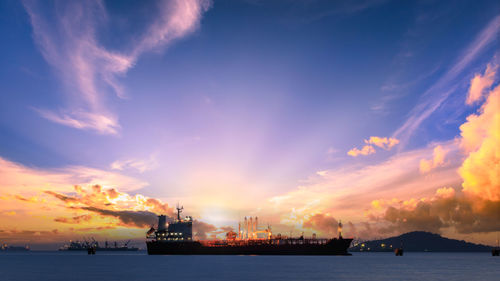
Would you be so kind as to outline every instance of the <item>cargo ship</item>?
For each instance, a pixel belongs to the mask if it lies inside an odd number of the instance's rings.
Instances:
[[[172,222],[167,224],[167,217],[163,215],[158,216],[158,225],[156,229],[153,227],[147,232],[146,237],[147,251],[149,255],[351,255],[347,251],[353,239],[342,237],[342,224],[339,222],[339,236],[336,238],[322,239],[318,238],[313,234],[312,238],[305,238],[302,234],[299,238],[284,237],[279,234],[274,236],[269,225],[266,229],[259,230],[257,217],[248,219],[245,217],[244,223],[239,223],[238,233],[232,231],[226,232],[226,239],[220,240],[193,240],[192,229],[193,221],[192,217],[188,216],[181,218],[181,212],[183,208],[177,207],[177,218]]]
[[[60,248],[59,247],[59,251],[88,251],[88,249],[94,249],[94,251],[136,251],[140,250],[136,247],[131,247],[127,245],[131,242],[129,241],[121,245],[117,242],[109,243],[105,240],[104,247],[100,246],[98,241],[93,240],[92,242],[86,241],[71,241]]]
[[[13,251],[17,252],[24,251],[30,251],[30,247],[29,245],[21,246],[16,246],[8,245],[4,243],[4,244],[1,245],[0,250],[3,251]]]

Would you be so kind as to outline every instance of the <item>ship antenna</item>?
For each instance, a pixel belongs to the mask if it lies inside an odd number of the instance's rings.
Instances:
[[[177,203],[177,207],[176,207],[178,214],[178,221],[181,221],[180,213],[182,212],[183,208],[183,206],[179,207],[179,203]]]

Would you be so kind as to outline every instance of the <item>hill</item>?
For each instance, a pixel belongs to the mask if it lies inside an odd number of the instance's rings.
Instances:
[[[357,244],[349,249],[350,251],[355,252],[367,251],[374,252],[392,251],[402,245],[405,251],[422,252],[426,251],[437,252],[478,252],[491,251],[492,246],[489,246],[467,242],[462,240],[449,239],[433,233],[421,231],[416,231],[399,235],[401,236],[391,237],[386,239],[369,241]]]

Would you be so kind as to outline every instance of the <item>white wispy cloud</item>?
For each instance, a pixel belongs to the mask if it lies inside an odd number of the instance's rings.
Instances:
[[[112,170],[122,170],[131,169],[136,170],[141,173],[146,172],[144,171],[150,170],[156,167],[158,164],[155,156],[154,155],[146,159],[137,159],[133,158],[129,159],[123,159],[114,161],[110,166]]]
[[[433,85],[423,93],[418,103],[411,111],[409,116],[402,126],[394,132],[393,137],[400,139],[403,146],[407,143],[410,138],[423,121],[439,108],[444,101],[454,92],[457,86],[453,82],[476,57],[488,46],[497,39],[500,29],[500,15],[492,19],[489,23],[479,34],[474,40],[462,53],[459,60]]]
[[[126,97],[124,88],[119,81],[119,77],[124,75],[135,63],[142,53],[157,48],[164,47],[176,39],[183,37],[194,31],[198,25],[203,13],[210,7],[211,2],[206,0],[174,0],[160,2],[153,21],[139,41],[123,44],[132,46],[130,53],[119,52],[108,49],[100,43],[96,35],[101,27],[106,26],[107,12],[103,2],[97,1],[87,1],[75,2],[71,1],[57,2],[54,7],[47,8],[45,3],[30,1],[23,2],[30,19],[33,30],[33,37],[44,58],[55,70],[62,83],[65,93],[68,97],[69,103],[63,109],[57,110],[37,109],[42,117],[60,124],[79,129],[89,129],[104,134],[117,134],[120,128],[118,116],[109,110],[105,100],[112,92],[121,99]]]

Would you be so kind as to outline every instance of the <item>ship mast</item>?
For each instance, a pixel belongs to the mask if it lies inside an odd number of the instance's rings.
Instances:
[[[180,208],[178,203],[176,208],[177,210],[178,215],[177,213],[178,220],[180,223],[181,219],[180,214],[182,212],[183,208],[183,206],[181,206]]]

